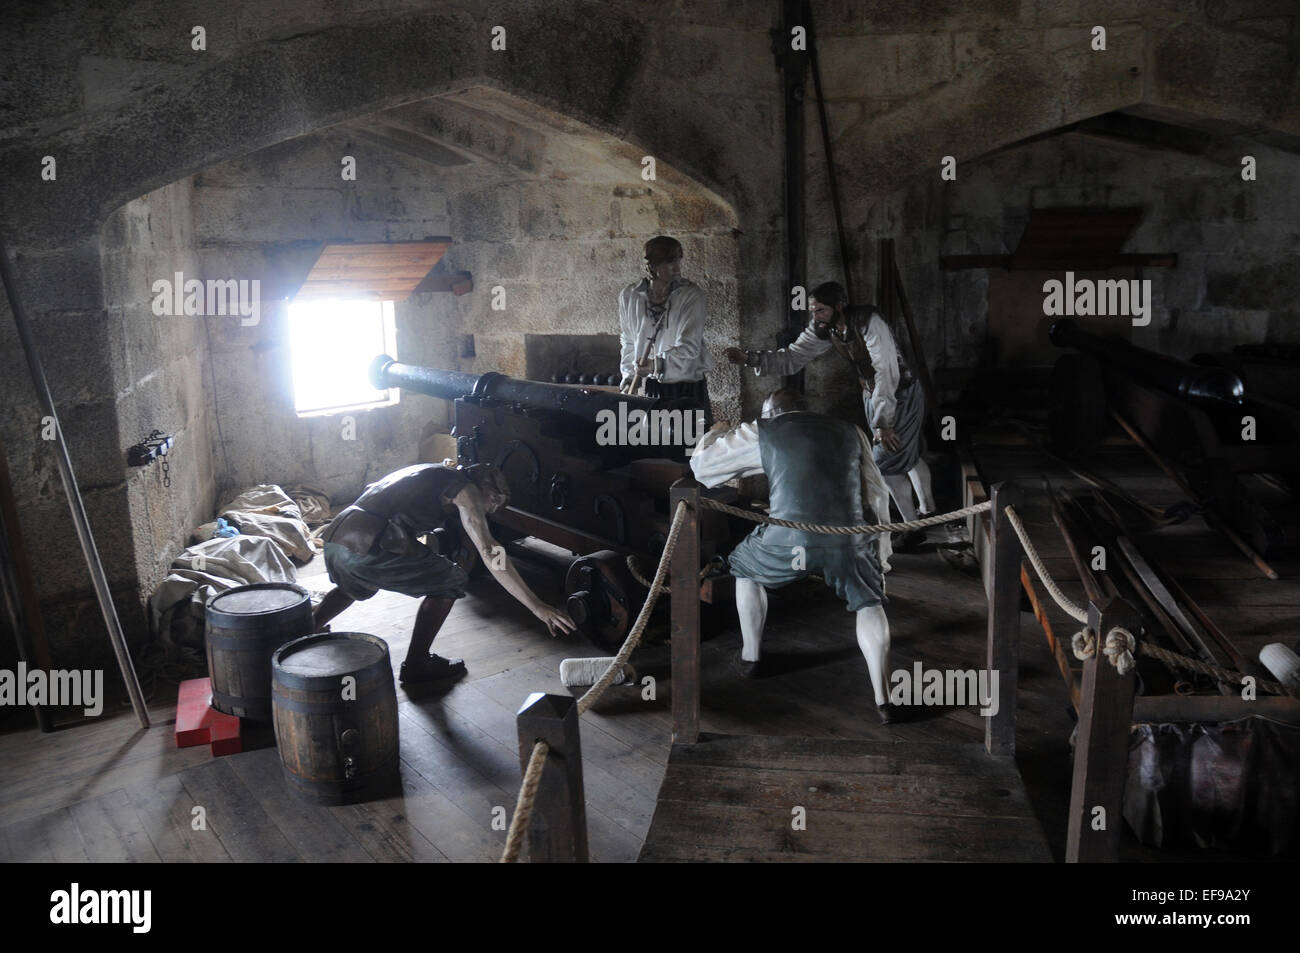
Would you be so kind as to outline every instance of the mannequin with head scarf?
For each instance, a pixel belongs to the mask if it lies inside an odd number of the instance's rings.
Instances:
[[[630,393],[638,392],[700,408],[705,414],[706,422],[711,424],[712,416],[705,375],[707,368],[702,338],[706,317],[704,294],[700,288],[681,275],[683,252],[680,242],[668,236],[657,236],[644,243],[641,279],[625,287],[619,297],[622,391]]]

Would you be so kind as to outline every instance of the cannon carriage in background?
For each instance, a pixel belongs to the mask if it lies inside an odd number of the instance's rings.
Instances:
[[[394,387],[452,401],[458,463],[492,463],[503,471],[510,486],[511,504],[490,518],[495,536],[506,544],[532,536],[572,554],[561,567],[568,610],[583,633],[601,648],[615,649],[625,636],[646,592],[626,566],[631,555],[647,577],[652,575],[663,551],[670,523],[669,490],[675,481],[692,475],[679,433],[650,446],[597,441],[604,410],[623,421],[634,411],[681,410],[681,405],[589,387],[521,380],[492,372],[476,375],[400,363],[383,354],[371,363],[370,380],[379,389]],[[709,509],[700,513],[701,599],[707,603],[730,600],[732,579],[723,570],[722,559],[753,525]],[[736,505],[735,490],[722,486],[705,494]]]

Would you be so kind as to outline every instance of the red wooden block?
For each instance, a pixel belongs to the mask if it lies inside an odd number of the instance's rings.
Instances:
[[[238,717],[220,712],[211,707],[211,692],[210,679],[206,677],[187,680],[181,683],[178,696],[176,723],[174,733],[177,747],[185,747],[210,744],[214,756],[237,753],[242,750],[240,734],[240,721]]]

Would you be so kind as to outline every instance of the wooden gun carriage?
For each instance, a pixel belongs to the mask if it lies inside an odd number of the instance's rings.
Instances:
[[[646,577],[652,575],[662,553],[670,523],[669,490],[675,481],[692,475],[678,425],[683,417],[681,405],[597,388],[521,380],[493,372],[477,375],[400,363],[383,354],[372,362],[370,377],[376,388],[396,388],[453,401],[458,463],[492,463],[503,471],[511,489],[510,505],[491,517],[494,534],[505,543],[532,536],[574,554],[563,573],[567,608],[584,633],[599,646],[613,649],[621,643],[646,591],[627,569],[627,556],[633,557]],[[753,525],[707,509],[700,512],[701,565],[700,599],[710,603],[728,598],[733,590],[721,560]],[[627,421],[637,411],[675,424],[657,432],[658,443],[632,446],[626,440],[601,441],[602,422]],[[736,503],[736,491],[724,487],[703,492],[716,499]],[[675,411],[675,416],[655,417],[651,413]]]

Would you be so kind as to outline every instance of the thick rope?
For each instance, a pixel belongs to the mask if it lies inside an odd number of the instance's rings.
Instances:
[[[1137,639],[1126,629],[1118,626],[1111,629],[1107,636],[1102,652],[1122,676],[1131,672],[1135,664],[1133,653],[1137,648]],[[1071,644],[1075,657],[1081,660],[1086,660],[1095,656],[1097,648],[1096,633],[1088,627],[1072,635]]]
[[[668,590],[664,584],[687,510],[687,503],[683,500],[678,503],[655,577],[649,584],[650,591],[632,628],[619,651],[601,677],[577,702],[580,715],[589,710],[612,683],[639,643],[659,595]]]
[[[652,581],[644,576],[640,571],[640,567],[635,556],[630,555],[626,557],[627,568],[636,582],[647,588],[651,587]],[[699,579],[703,580],[708,577],[715,566],[725,574],[726,566],[721,557],[716,556],[699,571]],[[663,585],[660,592],[671,594],[671,587]]]
[[[1170,666],[1211,676],[1222,682],[1242,685],[1248,676],[1240,672],[1200,661],[1162,648],[1145,641],[1135,649],[1139,654],[1156,659]],[[1132,655],[1136,641],[1128,631],[1120,627],[1112,629],[1103,651],[1111,660],[1122,676],[1132,669],[1133,663]],[[1096,636],[1092,628],[1085,628],[1072,637],[1072,648],[1076,658],[1083,660],[1093,657],[1096,651]],[[1291,694],[1281,683],[1265,679],[1256,679],[1255,683],[1258,688],[1279,695]]]
[[[991,509],[991,502],[987,501],[944,514],[934,515],[910,521],[902,522],[852,526],[815,524],[786,520],[761,513],[732,506],[707,498],[700,498],[702,506],[755,522],[771,524],[820,534],[839,535],[877,534],[884,532],[904,532],[941,524]]]
[[[1018,537],[1025,552],[1044,586],[1060,608],[1078,622],[1086,623],[1088,619],[1087,611],[1071,602],[1059,588],[1048,572],[1013,507],[1009,505],[1003,510]]]
[[[1212,676],[1219,680],[1236,684],[1244,684],[1244,679],[1249,677],[1240,672],[1213,665],[1172,652],[1148,643],[1143,643],[1140,647],[1140,653],[1164,662],[1170,665]],[[1278,682],[1264,679],[1256,679],[1255,683],[1257,687],[1280,695],[1292,695],[1285,686]]]
[[[518,858],[531,815],[534,802],[549,750],[549,743],[540,739],[535,744],[525,770],[514,813],[507,835],[506,844],[499,863],[516,863]]]
[[[577,701],[579,714],[585,713],[614,681],[640,640],[659,595],[668,589],[662,584],[668,572],[687,509],[686,501],[680,501],[674,515],[655,578],[649,583],[650,591],[633,627],[619,651],[599,680]],[[516,863],[526,833],[549,748],[548,742],[538,741],[534,747],[524,774],[513,817],[507,835],[506,845],[500,863]]]

